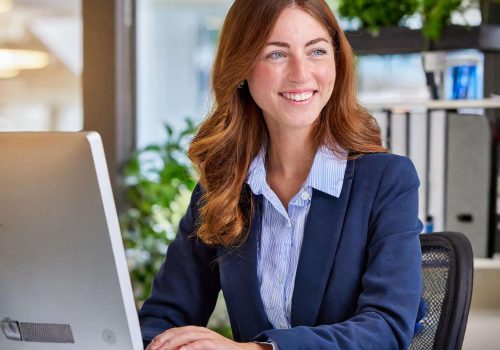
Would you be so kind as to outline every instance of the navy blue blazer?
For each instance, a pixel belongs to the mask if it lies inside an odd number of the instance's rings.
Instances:
[[[259,239],[262,202],[262,196],[255,196],[256,208],[248,239],[240,248],[230,250],[220,247],[207,246],[194,237],[201,188],[197,187],[193,193],[190,205],[180,224],[176,238],[167,251],[166,260],[155,279],[151,296],[144,304],[139,314],[143,339],[147,342],[168,328],[189,325],[205,326],[214,308],[219,290],[223,290],[235,341],[245,341],[274,339],[281,350],[308,349],[406,349],[410,344],[414,331],[422,288],[421,267],[421,250],[418,236],[423,227],[418,218],[418,190],[419,182],[414,166],[408,158],[390,154],[366,154],[357,159],[348,161],[342,189],[339,199],[314,189],[298,265],[292,301],[291,318],[292,329],[274,330],[266,315],[260,295],[257,273],[257,247]]]

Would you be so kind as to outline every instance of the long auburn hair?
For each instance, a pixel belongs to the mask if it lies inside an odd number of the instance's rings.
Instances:
[[[306,12],[321,23],[327,30],[331,37],[335,53],[336,79],[332,95],[321,113],[316,130],[315,138],[317,145],[324,144],[334,150],[348,151],[351,157],[366,153],[387,151],[381,144],[380,130],[374,118],[358,104],[356,96],[355,65],[353,52],[334,15],[324,0],[235,0],[225,19],[213,68],[211,86],[214,97],[214,109],[202,123],[190,146],[188,155],[200,174],[200,183],[203,193],[199,207],[199,218],[196,235],[203,242],[210,245],[235,246],[244,242],[247,236],[253,211],[252,195],[244,188],[249,166],[267,138],[267,128],[260,110],[250,95],[247,84],[239,88],[239,84],[249,75],[258,56],[263,49],[281,12],[289,6],[294,6]]]

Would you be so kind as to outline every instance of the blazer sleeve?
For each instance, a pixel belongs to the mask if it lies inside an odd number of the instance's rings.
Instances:
[[[188,325],[206,326],[210,316],[215,306],[220,288],[219,272],[215,248],[208,247],[195,237],[198,207],[201,195],[201,187],[197,185],[192,195],[190,204],[185,215],[180,222],[178,232],[175,239],[168,247],[165,261],[154,280],[150,298],[145,301],[139,313],[139,318],[144,345],[148,344],[155,336],[170,328]]]
[[[418,236],[422,229],[422,224],[418,218],[418,190],[419,182],[414,166],[408,158],[393,156],[383,171],[370,216],[368,236],[366,268],[362,278],[362,290],[358,300],[358,306],[354,316],[341,323],[311,327],[300,326],[283,330],[270,330],[262,332],[256,339],[271,339],[277,342],[280,349],[294,350],[303,349],[317,350],[324,349],[352,350],[357,349],[407,349],[412,339],[422,288],[421,263],[421,250]]]

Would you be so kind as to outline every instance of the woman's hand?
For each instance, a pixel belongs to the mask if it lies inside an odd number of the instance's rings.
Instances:
[[[254,343],[238,343],[226,338],[215,332],[203,327],[189,326],[172,328],[155,337],[145,350],[265,350],[272,349],[272,345],[266,345]]]

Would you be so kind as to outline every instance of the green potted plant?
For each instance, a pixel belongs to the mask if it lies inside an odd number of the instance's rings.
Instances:
[[[357,19],[360,23],[360,29],[356,31],[346,31],[347,36],[357,54],[391,54],[412,53],[424,51],[470,49],[471,48],[488,51],[500,51],[500,42],[497,33],[500,20],[493,18],[495,14],[500,15],[500,0],[408,0],[401,2],[401,8],[394,10],[400,3],[396,1],[368,0],[338,0],[338,13],[350,20]],[[462,14],[471,9],[481,10],[483,22],[480,26],[451,25],[451,18],[454,13]],[[405,27],[407,23],[406,19],[417,14],[422,18],[422,29],[418,30]]]
[[[438,40],[444,27],[450,23],[452,13],[456,11],[464,11],[471,3],[466,4],[462,7],[463,0],[404,0],[400,1],[394,0],[358,0],[354,1],[350,0],[340,0],[339,11],[341,15],[349,19],[359,19],[362,28],[366,28],[375,34],[381,27],[404,26],[404,20],[410,16],[420,12],[423,21],[422,29],[424,37],[428,40]]]
[[[355,18],[359,20],[362,28],[366,28],[373,33],[376,33],[380,27],[397,26],[401,25],[405,18],[414,14],[418,10],[420,0],[341,0],[339,4],[338,10],[341,15],[351,20]]]
[[[461,7],[463,0],[422,0],[420,12],[423,20],[423,25],[422,29],[424,37],[428,40],[436,41],[440,38],[442,31],[445,26],[450,25],[452,13],[456,11],[464,12],[467,7]]]
[[[138,306],[150,295],[152,282],[163,261],[167,247],[175,237],[178,224],[188,205],[191,193],[196,183],[196,175],[189,161],[185,155],[188,139],[195,131],[194,123],[187,118],[185,128],[180,132],[176,134],[169,125],[165,126],[167,137],[164,143],[151,145],[136,151],[124,168],[124,182],[128,207],[120,216],[121,227],[135,296]]]
[[[126,254],[137,307],[140,308],[144,300],[149,297],[153,280],[165,258],[165,253],[176,234],[179,222],[187,209],[192,192],[197,181],[197,176],[189,160],[186,155],[186,151],[190,137],[195,133],[196,127],[190,119],[186,119],[184,128],[176,134],[170,125],[165,125],[166,139],[164,143],[150,145],[135,152],[124,168],[124,181],[128,207],[120,216],[120,221]],[[209,323],[209,327],[227,337],[232,336],[226,309],[222,294],[220,294],[218,303]]]

